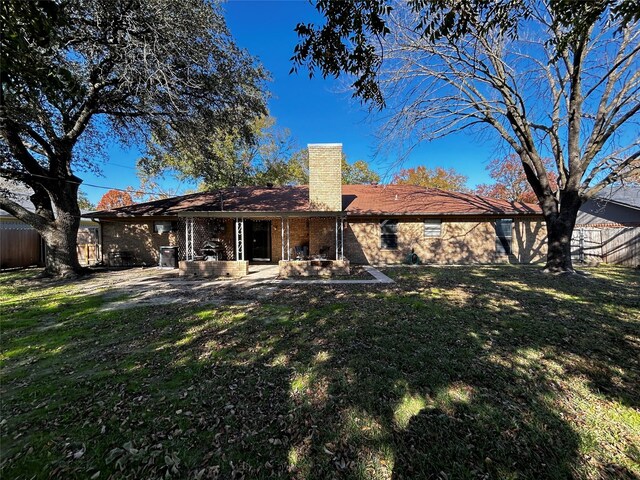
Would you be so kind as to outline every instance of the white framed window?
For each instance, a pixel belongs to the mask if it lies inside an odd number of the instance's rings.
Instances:
[[[167,221],[154,221],[153,225],[154,233],[161,234],[168,233],[173,231],[177,231],[177,222]]]
[[[424,221],[424,238],[434,238],[441,237],[442,231],[442,225],[441,220],[437,219],[429,219]]]
[[[512,252],[512,233],[513,219],[500,219],[495,222],[496,238],[496,253],[499,255],[510,255]]]
[[[389,249],[393,250],[398,248],[397,237],[398,219],[387,219],[380,221],[380,244],[382,249]]]

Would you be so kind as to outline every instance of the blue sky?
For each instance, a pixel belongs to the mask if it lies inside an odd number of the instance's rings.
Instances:
[[[270,114],[276,118],[279,126],[288,128],[299,146],[303,147],[310,143],[341,143],[349,161],[364,159],[386,179],[398,168],[394,156],[376,158],[375,120],[367,116],[366,109],[345,90],[345,81],[317,78],[310,79],[306,71],[302,70],[297,74],[288,74],[292,66],[290,61],[297,38],[293,28],[299,22],[318,22],[321,18],[306,0],[286,1],[260,1],[232,0],[224,5],[229,28],[238,45],[246,49],[262,63],[271,74],[272,80],[268,86],[272,95],[269,104]],[[480,142],[472,134],[460,134],[419,146],[401,166],[406,168],[418,165],[453,167],[469,177],[468,187],[491,181],[484,169],[489,160],[501,154],[492,143]],[[103,176],[96,176],[87,172],[82,174],[85,184],[82,188],[95,204],[105,192],[104,188],[88,187],[87,183],[115,188],[138,187],[138,181],[135,174],[135,163],[140,154],[139,148],[134,147],[126,149],[114,144],[107,151],[108,161],[103,167]],[[172,178],[166,178],[167,185],[177,184]],[[181,190],[194,186],[182,183]]]

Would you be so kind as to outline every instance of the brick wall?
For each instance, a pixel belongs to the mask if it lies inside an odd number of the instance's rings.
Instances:
[[[479,219],[471,221],[462,219],[441,221],[441,236],[437,238],[425,237],[423,219],[399,219],[397,235],[398,248],[392,250],[380,248],[380,218],[375,219],[349,219],[344,235],[345,257],[353,263],[394,264],[405,262],[407,256],[413,249],[423,263],[434,263],[438,264],[493,263],[511,262],[516,263],[530,263],[544,260],[546,253],[546,232],[542,221],[522,220],[514,220],[512,242],[512,255],[497,255],[496,250],[496,237],[494,221],[487,219]]]
[[[279,276],[284,278],[291,277],[326,276],[345,276],[350,274],[350,265],[348,260],[313,261],[297,261],[283,261],[279,262]]]
[[[136,265],[158,265],[159,261],[159,248],[162,246],[173,246],[177,245],[177,232],[171,232],[160,234],[154,233],[153,224],[153,220],[147,220],[136,222],[125,222],[121,221],[113,222],[102,222],[103,261],[109,263],[109,252],[130,252],[133,256],[133,260]]]
[[[335,259],[335,218],[327,218],[315,217],[309,219],[309,230],[310,234],[309,239],[309,252],[311,256],[323,253],[330,259]]]
[[[342,156],[342,144],[308,144],[309,162],[309,192],[310,202],[312,210],[325,211],[342,211],[342,178],[341,174]]]
[[[238,278],[248,275],[248,267],[249,261],[179,261],[179,276],[210,277],[223,277]]]
[[[291,259],[295,258],[295,247],[300,246],[309,246],[309,219],[305,218],[289,218],[289,231],[290,239],[289,244],[290,250],[289,254]],[[281,219],[277,218],[272,221],[272,254],[271,259],[273,263],[282,260],[282,244],[281,240],[282,236],[281,224]],[[286,229],[285,231],[285,246],[286,244]]]
[[[512,247],[513,255],[518,263],[533,263],[546,261],[547,247],[547,234],[546,225],[543,220],[521,220],[515,219],[514,223],[512,241]]]

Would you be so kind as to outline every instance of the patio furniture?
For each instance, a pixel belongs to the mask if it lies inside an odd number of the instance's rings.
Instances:
[[[295,257],[296,260],[303,260],[307,258],[308,256],[308,248],[305,244],[301,246],[296,246],[294,247]]]
[[[110,266],[129,266],[133,265],[134,261],[134,257],[132,252],[126,251],[112,251],[108,253],[109,263]]]

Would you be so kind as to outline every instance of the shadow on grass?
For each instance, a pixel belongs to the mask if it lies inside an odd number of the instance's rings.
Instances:
[[[575,416],[582,403],[596,398],[638,408],[638,348],[637,297],[638,275],[627,271],[618,277],[575,280],[541,275],[535,270],[516,267],[479,267],[460,269],[393,270],[398,285],[375,290],[362,286],[282,289],[271,303],[185,310],[175,306],[97,314],[94,299],[72,311],[67,306],[59,312],[66,329],[54,334],[33,336],[34,324],[12,332],[2,350],[32,345],[9,359],[3,368],[3,449],[2,470],[7,476],[81,478],[95,474],[139,477],[260,478],[561,478],[589,476],[634,478],[623,457],[588,459],[585,453],[600,449],[601,438],[585,436]],[[615,447],[631,459],[639,460],[625,437]],[[45,321],[51,311],[33,312],[28,315]],[[47,354],[64,345],[64,356]]]

